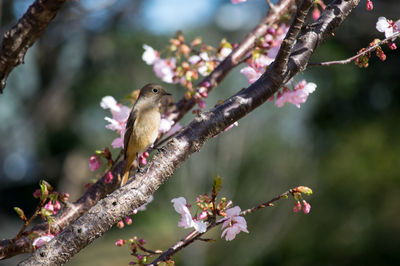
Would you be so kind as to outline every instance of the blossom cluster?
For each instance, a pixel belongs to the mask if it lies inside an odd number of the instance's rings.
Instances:
[[[187,99],[194,97],[200,109],[205,108],[205,103],[204,99],[208,97],[208,90],[211,85],[209,82],[204,82],[195,88],[193,82],[199,79],[199,76],[208,76],[216,67],[216,66],[230,54],[232,50],[232,46],[225,38],[220,43],[219,48],[215,48],[202,42],[201,38],[196,38],[188,44],[181,32],[178,32],[175,38],[170,39],[170,44],[161,52],[146,44],[143,45],[144,52],[142,58],[148,65],[152,65],[155,75],[164,82],[172,84],[179,84],[188,89],[184,96]]]
[[[376,29],[380,32],[384,33],[385,37],[388,41],[387,42],[388,47],[392,50],[398,49],[395,43],[396,37],[390,38],[400,32],[400,20],[395,21],[388,19],[384,17],[379,17],[376,25]],[[359,56],[355,59],[355,64],[360,67],[365,67],[365,68],[369,66],[369,59],[371,58],[372,52],[367,52],[367,48],[362,48],[358,53]],[[369,44],[369,48],[371,47],[375,47],[375,53],[378,58],[382,61],[386,61],[386,55],[383,50],[382,46],[380,46],[381,40],[376,38]]]
[[[261,38],[255,49],[253,51],[250,58],[246,61],[247,65],[246,67],[242,68],[240,72],[245,75],[250,84],[254,83],[265,71],[268,66],[274,61],[283,40],[287,32],[288,28],[285,24],[279,26],[275,25],[268,29],[267,34]],[[278,107],[282,107],[286,103],[291,103],[300,108],[300,104],[306,102],[309,94],[315,91],[316,84],[312,83],[307,83],[304,79],[302,81],[294,85],[292,89],[289,88],[293,81],[288,82],[281,90],[276,93],[276,101],[275,104]],[[273,101],[275,98],[273,95],[269,101]],[[321,0],[320,5],[324,3]]]

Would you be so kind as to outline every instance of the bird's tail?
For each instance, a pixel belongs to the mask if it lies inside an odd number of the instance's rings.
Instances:
[[[129,178],[129,174],[131,170],[136,170],[138,168],[138,164],[136,160],[136,157],[132,158],[129,158],[129,156],[126,160],[126,165],[123,177],[122,178],[120,185],[121,187],[125,185],[127,182]]]

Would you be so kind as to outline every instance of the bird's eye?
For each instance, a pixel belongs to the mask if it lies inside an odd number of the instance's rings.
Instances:
[[[153,89],[152,91],[155,93],[159,92],[158,91],[158,89]]]

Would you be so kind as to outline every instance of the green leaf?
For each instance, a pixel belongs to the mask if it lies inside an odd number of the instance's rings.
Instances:
[[[27,219],[25,215],[23,210],[22,209],[18,207],[14,207],[14,209],[19,216],[23,221],[27,221]]]
[[[213,194],[216,195],[218,194],[222,187],[222,178],[219,176],[215,176],[217,177],[213,177],[213,185],[212,183]]]

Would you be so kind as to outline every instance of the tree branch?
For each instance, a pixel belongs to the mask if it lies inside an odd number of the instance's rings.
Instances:
[[[374,51],[380,46],[389,42],[398,37],[400,37],[400,32],[397,32],[390,37],[378,42],[374,45],[369,47],[360,53],[357,54],[347,59],[323,62],[319,62],[311,63],[307,64],[310,66],[325,66],[336,65],[340,64],[341,65],[350,63],[360,57],[364,55]]]
[[[60,232],[72,222],[74,221],[93,206],[96,203],[103,198],[111,191],[118,187],[119,181],[117,177],[124,169],[124,162],[119,162],[111,171],[114,177],[111,183],[105,183],[106,174],[89,188],[84,194],[84,195],[75,202],[64,207],[53,217],[54,219],[51,225],[50,232],[56,234]],[[28,235],[35,234],[39,236],[47,234],[49,230],[49,225],[47,222],[43,222],[24,232],[20,238],[13,243],[11,239],[0,240],[0,259],[6,259],[22,253],[26,253],[33,252],[32,240]]]
[[[244,61],[242,60],[246,58],[248,53],[254,48],[256,41],[267,33],[267,31],[271,26],[279,21],[282,15],[289,12],[295,0],[281,0],[276,5],[275,3],[274,8],[270,8],[267,14],[261,22],[249,33],[229,55],[206,77],[198,84],[209,82],[210,86],[208,88],[208,93],[217,86],[232,69]],[[196,103],[194,99],[192,98],[188,100],[183,97],[171,110],[168,120],[177,122],[190,110],[194,107]]]
[[[192,243],[197,240],[201,240],[202,236],[213,228],[224,222],[227,219],[222,219],[210,225],[206,228],[206,232],[201,233],[197,231],[193,231],[187,235],[184,239],[181,240],[167,250],[161,254],[153,261],[147,265],[151,266],[156,265],[161,262],[169,259],[178,252]],[[287,191],[266,202],[254,207],[248,209],[241,212],[240,215],[243,216],[254,212],[262,208],[266,207],[270,207],[274,206],[273,203],[279,200],[288,196],[288,195],[293,193],[292,189]]]
[[[224,78],[229,71],[241,63],[254,46],[256,41],[261,37],[266,34],[269,27],[278,22],[281,16],[285,13],[289,12],[294,0],[280,0],[275,6],[274,12],[269,11],[262,21],[247,35],[225,60],[223,60],[220,65],[206,77],[202,82],[207,81],[211,83],[210,90],[218,85]],[[57,228],[52,228],[52,232],[59,232],[84,213],[98,201],[116,188],[114,182],[111,184],[104,183],[104,176],[84,194],[79,200],[69,207],[64,209],[54,217]],[[5,259],[23,253],[33,252],[32,240],[26,236],[32,233],[40,235],[46,234],[48,229],[48,224],[43,222],[24,233],[23,237],[7,249],[3,249],[10,244],[10,240],[6,239],[0,241],[0,260]],[[183,117],[196,103],[190,100],[188,101],[183,98],[175,106],[169,119],[177,121]],[[117,170],[121,168],[121,164],[117,164],[115,172],[114,170],[112,175],[117,176],[119,172]],[[156,144],[158,146],[170,138],[168,138]]]
[[[246,89],[239,92],[220,105],[198,116],[175,138],[169,141],[162,151],[155,155],[152,161],[145,167],[143,172],[138,174],[123,187],[115,191],[100,201],[86,213],[69,226],[52,240],[37,250],[28,258],[20,263],[20,265],[56,265],[65,263],[74,255],[108,230],[118,221],[146,202],[151,195],[157,190],[192,153],[199,151],[205,142],[219,133],[229,125],[243,117],[262,104],[278,90],[284,83],[276,83],[276,63],[273,63],[259,79]],[[319,20],[304,29],[293,48],[289,58],[287,70],[281,80],[288,80],[305,67],[311,55],[320,44],[331,35],[332,31],[341,24],[354,7],[358,4],[360,0],[334,0],[326,9]]]
[[[33,45],[37,38],[39,38],[47,27],[50,22],[54,19],[57,13],[66,0],[36,0],[28,9],[21,19],[8,31],[4,35],[0,55],[0,93],[2,93],[6,85],[6,81],[10,73],[15,67],[24,62],[24,57],[29,47]]]

